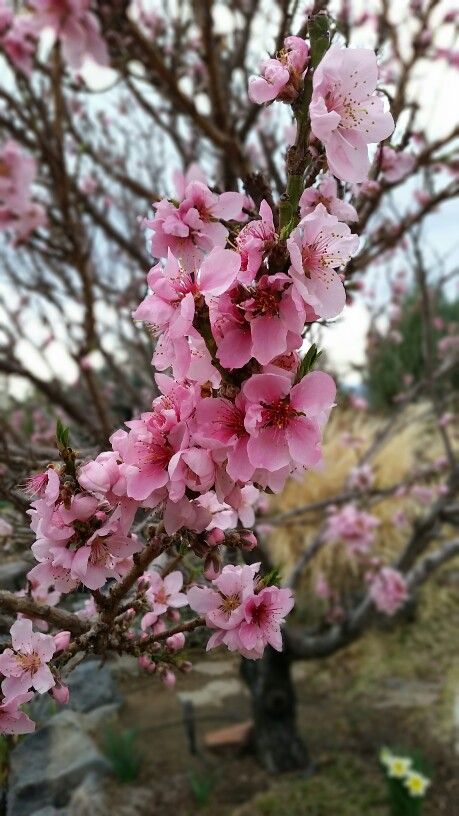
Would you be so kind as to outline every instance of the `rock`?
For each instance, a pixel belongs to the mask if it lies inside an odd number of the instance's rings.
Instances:
[[[90,773],[98,777],[109,773],[110,766],[81,725],[81,719],[77,713],[66,710],[54,716],[48,724],[36,732],[25,737],[11,753],[9,788],[7,799],[7,816],[32,816],[46,807],[63,808],[69,802],[72,792]]]
[[[194,690],[178,691],[178,697],[183,702],[190,701],[197,707],[201,707],[209,705],[216,706],[222,706],[226,697],[247,695],[247,692],[241,681],[236,678],[223,678],[210,681],[198,689]]]
[[[96,736],[99,734],[109,726],[118,722],[119,703],[113,703],[102,706],[87,713],[81,715],[84,728],[87,732]]]
[[[78,665],[67,678],[67,682],[70,692],[69,702],[64,708],[53,700],[50,695],[38,695],[30,702],[31,718],[40,725],[46,723],[56,714],[64,710],[70,710],[87,715],[87,730],[93,731],[99,723],[113,718],[123,702],[112,674],[111,668],[108,664],[102,665],[100,660],[91,659]],[[86,727],[82,721],[82,728]]]
[[[67,682],[70,692],[69,706],[72,710],[86,713],[103,706],[116,703],[119,707],[122,703],[122,698],[118,690],[110,668],[108,664],[102,664],[100,660],[90,659],[80,664],[69,674]]]
[[[32,814],[32,816],[69,816],[69,813],[67,809],[57,809],[52,806],[47,806]]]
[[[105,792],[99,777],[93,774],[89,774],[73,793],[69,805],[69,816],[108,816],[109,810],[107,804]]]
[[[31,566],[28,562],[22,561],[13,561],[2,563],[0,566],[0,589],[14,592],[25,587],[26,581],[25,581],[27,572],[29,572]]]

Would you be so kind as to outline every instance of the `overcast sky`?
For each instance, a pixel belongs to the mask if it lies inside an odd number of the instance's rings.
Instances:
[[[419,76],[416,88],[416,96],[421,105],[422,122],[431,138],[436,138],[448,132],[457,122],[457,100],[459,96],[459,71],[449,68],[444,61],[439,61],[435,67]],[[334,325],[323,332],[323,345],[331,361],[348,382],[358,383],[359,378],[352,370],[352,365],[364,363],[365,337],[369,321],[369,314],[362,300],[357,299],[354,305],[346,308],[343,315]],[[454,202],[428,218],[426,225],[426,239],[437,252],[455,254],[459,260],[458,203]],[[65,360],[61,344],[55,343],[49,349],[50,365],[61,373],[67,382],[72,382],[77,375],[77,368],[71,359]],[[87,80],[92,87],[100,87],[111,81],[111,72],[103,72],[89,64],[84,72]],[[217,19],[217,24],[222,33],[231,26],[231,18],[222,7]],[[397,202],[401,208],[410,203],[413,191],[404,187],[399,191]],[[266,43],[266,29],[254,30],[260,45],[260,52],[271,47]],[[392,0],[392,13],[401,14],[406,5],[406,0]],[[48,376],[46,369],[37,357],[34,368],[38,376]],[[30,366],[32,358],[30,348],[25,345],[19,350]],[[368,1],[353,0],[353,8],[368,8]],[[23,385],[16,383],[14,389],[16,394],[23,393]],[[449,1],[442,4],[443,10],[454,5]],[[361,41],[352,44],[359,45],[369,44]]]

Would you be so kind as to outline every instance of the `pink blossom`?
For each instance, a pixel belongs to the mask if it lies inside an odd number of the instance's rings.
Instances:
[[[373,486],[375,475],[371,465],[367,464],[353,467],[349,473],[348,482],[349,488],[364,491],[369,489]]]
[[[169,497],[173,501],[180,499],[184,496],[187,489],[197,493],[205,493],[211,488],[215,480],[215,466],[210,451],[196,446],[192,446],[174,453],[169,463],[168,470],[170,481],[168,488]]]
[[[280,627],[285,617],[294,605],[291,591],[273,586],[262,588],[258,593],[254,580],[261,564],[241,566],[226,565],[216,579],[212,581],[213,588],[191,587],[187,594],[189,604],[194,611],[205,615],[206,625],[216,630],[208,641],[207,651],[221,644],[225,644],[232,651],[237,651],[249,658],[255,659],[261,657],[265,647],[268,643],[278,650],[282,649],[282,641]]]
[[[394,128],[394,122],[390,113],[384,110],[382,99],[375,94],[378,77],[376,55],[371,49],[331,47],[326,53],[313,75],[313,90],[310,108],[311,128],[314,135],[324,144],[330,172],[342,180],[357,183],[365,180],[370,166],[366,144],[378,142],[389,137]]]
[[[89,537],[85,543],[73,552],[67,549],[60,558],[56,557],[55,562],[70,570],[70,575],[92,590],[100,589],[109,577],[119,577],[124,573],[125,567],[124,560],[143,548],[142,541],[136,537],[127,535],[126,529],[132,522],[132,513],[127,518],[125,512],[121,518],[122,510],[119,506],[111,516]]]
[[[18,144],[12,140],[7,140],[0,152],[0,230],[11,229],[15,236],[16,243],[26,240],[30,233],[38,227],[46,225],[46,215],[44,209],[30,198],[31,194],[31,186],[36,174],[36,165],[34,159],[26,154]]]
[[[179,608],[184,606],[188,603],[186,595],[181,591],[183,584],[183,574],[179,571],[174,571],[166,575],[164,579],[160,576],[159,572],[153,570],[144,574],[144,579],[148,581],[148,587],[145,597],[149,604],[151,611],[144,615],[141,622],[142,630],[156,623],[159,616],[167,612],[169,608]]]
[[[193,272],[185,270],[169,250],[166,264],[164,268],[159,264],[151,269],[148,276],[148,283],[152,293],[148,295],[133,314],[134,318],[148,322],[158,332],[167,331],[171,340],[178,340],[189,334],[195,314],[195,300],[201,295],[207,298],[223,294],[234,282],[240,267],[240,257],[236,252],[216,247],[202,260],[198,269]]]
[[[338,187],[336,179],[330,174],[323,176],[318,186],[305,189],[300,198],[299,204],[301,219],[312,213],[318,204],[322,204],[331,215],[336,216],[341,222],[352,222],[358,220],[358,214],[354,207],[349,203],[344,201],[338,197]]]
[[[302,38],[294,36],[290,36],[284,39],[284,49],[274,58],[266,59],[261,66],[261,76],[251,76],[249,80],[248,93],[252,102],[259,104],[272,101],[276,99],[290,103],[297,97],[302,75],[305,69],[309,54],[308,46]]]
[[[47,664],[55,652],[55,644],[52,636],[41,633],[34,633],[32,629],[32,622],[27,619],[16,620],[10,630],[13,649],[7,648],[0,655],[0,671],[5,677],[2,683],[2,692],[6,698],[11,699],[27,692],[32,688],[39,693],[42,694],[49,690],[55,683],[53,676]]]
[[[8,140],[3,146],[0,155],[0,200],[8,209],[17,214],[21,213],[28,204],[31,186],[36,174],[36,164],[34,159],[25,153],[19,145],[12,140]]]
[[[351,233],[349,227],[327,212],[323,204],[318,204],[314,211],[302,219],[287,241],[291,262],[289,272],[294,284],[305,303],[309,305],[319,317],[327,319],[337,316],[345,306],[345,291],[340,277],[335,270],[346,264],[358,248],[359,238]]]
[[[106,497],[110,503],[114,503],[122,496],[126,495],[126,479],[122,472],[116,451],[107,451],[101,453],[94,459],[81,466],[78,471],[78,481],[82,488],[100,497]]]
[[[104,66],[108,64],[108,54],[106,45],[100,34],[99,24],[96,16],[89,11],[90,5],[90,0],[30,0],[30,6],[33,12],[33,19],[37,30],[50,29],[54,39],[60,41],[64,59],[70,67],[77,70],[81,68],[85,57],[89,56],[97,63]]]
[[[23,734],[35,731],[35,724],[18,706],[29,702],[33,697],[33,692],[28,693],[21,693],[9,699],[4,699],[0,705],[0,733],[5,734]]]
[[[58,473],[51,466],[44,471],[33,475],[27,479],[26,486],[27,493],[31,496],[36,496],[44,500],[46,504],[53,505],[59,497],[60,487],[60,479]]]
[[[244,618],[238,629],[239,640],[242,647],[238,650],[247,658],[256,659],[262,656],[265,648],[268,644],[278,651],[282,651],[282,643],[281,626],[286,616],[293,608],[294,602],[291,590],[286,588],[280,590],[276,585],[263,588],[259,593],[248,598],[244,606]]]
[[[386,180],[391,183],[395,183],[406,177],[412,170],[416,162],[415,156],[404,151],[398,152],[387,146],[382,146],[382,153],[381,169]]]
[[[276,471],[286,466],[297,467],[311,467],[317,465],[321,459],[321,430],[332,408],[336,391],[335,385],[330,375],[316,371],[308,374],[292,389],[290,379],[281,375],[269,374],[253,375],[242,387],[248,402],[245,420],[245,426],[250,436],[247,446],[249,460],[256,468],[264,468],[268,471]]]
[[[276,237],[272,210],[264,199],[260,205],[260,218],[252,221],[242,228],[237,237],[236,244],[241,257],[241,269],[238,275],[238,279],[245,284],[250,284],[253,280],[260,267],[264,257],[274,245]]]
[[[254,593],[254,578],[260,567],[260,563],[250,565],[238,566],[228,565],[224,567],[221,573],[212,583],[214,589],[195,586],[190,588],[187,593],[187,599],[191,608],[198,613],[205,615],[207,625],[213,628],[226,631],[234,629],[244,619],[244,601]],[[211,649],[214,644],[211,638],[206,649]]]
[[[200,504],[199,499],[190,500],[187,496],[183,496],[180,500],[176,501],[167,500],[164,508],[163,520],[165,529],[168,535],[172,535],[183,527],[196,532],[202,532],[207,528],[210,523],[212,518],[210,512]]]
[[[379,611],[391,616],[395,614],[405,603],[408,597],[408,588],[404,577],[399,571],[389,567],[383,567],[372,581],[369,592],[371,598]]]
[[[214,247],[224,247],[229,231],[219,219],[228,220],[234,219],[241,211],[244,196],[236,192],[227,192],[220,195],[212,193],[206,185],[199,181],[191,181],[186,186],[183,197],[178,206],[166,200],[161,201],[154,205],[156,210],[154,218],[146,222],[146,226],[151,227],[154,233],[151,243],[152,256],[159,258],[166,257],[169,249],[188,272],[198,266],[204,254],[208,252]]]
[[[156,503],[161,500],[165,493],[162,489],[166,487],[169,481],[168,467],[175,453],[188,445],[189,433],[184,423],[173,422],[162,425],[160,416],[155,412],[142,414],[140,418],[127,423],[130,429],[129,433],[119,431],[111,441],[125,464],[126,484],[126,491],[128,496],[138,501],[142,501],[149,498]]]
[[[360,510],[354,504],[346,504],[341,509],[331,512],[328,519],[325,532],[325,539],[331,541],[342,541],[346,544],[349,555],[363,554],[367,553],[374,541],[376,527],[379,525],[379,520],[375,516]]]
[[[240,392],[233,401],[223,398],[208,398],[201,400],[197,407],[196,416],[200,436],[206,443],[209,439],[215,448],[220,447],[227,450],[227,471],[230,477],[235,481],[239,479],[243,482],[249,481],[253,475],[254,467],[249,461],[247,453],[247,443],[250,437],[244,426],[245,410],[245,397]]]
[[[33,59],[35,54],[37,43],[37,33],[31,17],[27,15],[19,15],[14,18],[12,26],[2,38],[2,46],[5,52],[15,67],[21,71],[27,76],[31,75],[33,64]]]
[[[230,369],[239,368],[245,365],[252,357],[263,365],[267,365],[275,358],[299,349],[302,343],[301,333],[304,325],[305,309],[301,299],[293,286],[291,277],[280,273],[274,275],[262,275],[255,285],[246,287],[237,286],[211,306],[210,315],[212,330],[217,343],[217,356],[223,366]]]

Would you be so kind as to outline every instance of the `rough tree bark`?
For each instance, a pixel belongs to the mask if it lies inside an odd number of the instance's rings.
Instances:
[[[291,660],[287,649],[280,653],[268,646],[261,660],[241,660],[241,674],[250,691],[254,724],[254,748],[261,763],[271,774],[301,769],[310,770],[311,765],[307,749],[297,730],[296,713],[296,698],[291,675]]]

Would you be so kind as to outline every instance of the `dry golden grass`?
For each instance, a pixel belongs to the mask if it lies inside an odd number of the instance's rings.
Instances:
[[[275,514],[288,512],[304,505],[328,499],[344,492],[349,472],[359,461],[387,420],[347,409],[335,411],[328,426],[324,447],[324,466],[321,471],[308,473],[302,481],[289,480],[282,494],[271,498],[270,513]],[[414,467],[427,466],[442,454],[442,447],[436,431],[426,418],[425,406],[419,405],[405,411],[396,432],[391,434],[372,458],[371,462],[375,476],[374,489],[388,488],[409,478]],[[421,503],[410,497],[391,496],[371,500],[370,511],[379,518],[374,552],[389,562],[401,548],[409,530],[409,525],[394,525],[393,516],[401,510],[409,521],[423,509]],[[284,574],[288,575],[303,550],[312,540],[326,519],[326,509],[285,522],[282,526],[275,527],[267,542],[275,561],[282,566]],[[328,578],[335,575],[342,586],[352,579],[356,566],[345,555],[343,547],[339,544],[325,546],[307,567],[302,583],[303,588],[312,586],[320,572]],[[356,444],[349,444],[346,434],[357,440]]]

